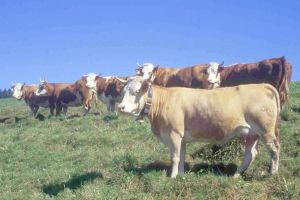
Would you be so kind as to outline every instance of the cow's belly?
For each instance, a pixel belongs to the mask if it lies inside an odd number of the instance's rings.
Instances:
[[[250,125],[244,122],[236,122],[238,123],[223,124],[217,125],[213,124],[204,126],[194,127],[190,127],[190,129],[185,130],[184,135],[185,140],[188,141],[193,141],[200,140],[205,142],[214,143],[223,143],[237,136],[246,135],[250,133]]]
[[[42,101],[44,102],[40,102],[39,101],[38,106],[45,108],[48,108],[49,106],[49,101]]]
[[[110,100],[111,100],[111,96],[106,96],[106,95],[102,93],[101,95],[98,95],[98,98],[105,104],[109,104]]]
[[[73,93],[74,97],[72,98],[68,98],[68,101],[65,100],[64,102],[64,98],[62,101],[62,105],[64,106],[68,106],[69,108],[69,106],[73,107],[82,105],[82,98],[79,93],[78,91],[75,96]]]

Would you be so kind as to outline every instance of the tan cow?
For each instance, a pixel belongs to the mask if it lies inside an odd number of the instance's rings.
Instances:
[[[19,100],[24,99],[25,102],[29,107],[32,112],[33,116],[36,117],[37,112],[40,106],[41,107],[48,108],[49,106],[49,96],[39,96],[35,95],[35,91],[38,89],[38,85],[27,85],[20,83],[15,83],[17,84],[13,84],[12,88],[13,92],[13,97],[14,97]],[[50,113],[52,116],[54,109],[50,108]]]
[[[260,137],[270,153],[271,158],[270,173],[273,174],[278,171],[279,153],[280,148],[279,139],[279,130],[277,127],[277,122],[280,110],[280,104],[278,92],[274,87],[268,84],[254,84],[223,88],[219,88],[212,90],[194,89],[178,87],[167,88],[156,86],[151,86],[148,80],[144,80],[141,76],[134,79],[130,80],[124,88],[124,97],[119,107],[121,112],[138,115],[142,112],[147,115],[150,121],[152,130],[159,139],[169,147],[170,155],[172,162],[172,170],[171,177],[176,177],[178,173],[184,174],[184,166],[186,142],[198,140],[214,143],[223,143],[237,136],[243,138],[245,142],[245,158],[234,176],[237,176],[246,170],[257,153],[257,142]]]

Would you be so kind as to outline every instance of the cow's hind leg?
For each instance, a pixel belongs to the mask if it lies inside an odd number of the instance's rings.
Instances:
[[[278,172],[279,162],[279,157],[280,147],[279,138],[274,135],[265,134],[263,137],[263,141],[268,151],[270,156],[271,162],[269,170],[269,173],[272,175]],[[277,129],[276,131],[278,131]]]
[[[249,135],[243,137],[244,141],[245,149],[245,153],[243,161],[241,165],[237,170],[234,176],[236,178],[240,176],[240,174],[244,172],[249,166],[254,159],[257,154],[257,144],[259,136],[253,134],[249,134]]]

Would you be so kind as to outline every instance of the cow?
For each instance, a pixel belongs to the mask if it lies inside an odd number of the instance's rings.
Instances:
[[[35,116],[36,118],[39,107],[49,108],[49,96],[39,96],[35,95],[35,91],[39,88],[38,87],[37,85],[25,85],[25,83],[17,83],[12,85],[13,97],[14,97],[19,100],[24,99],[25,102],[29,107],[33,115],[34,118]],[[50,114],[53,115],[53,112],[54,110],[50,108]]]
[[[211,90],[176,87],[168,88],[152,85],[150,80],[144,80],[142,77],[138,76],[129,81],[124,88],[124,97],[118,108],[121,112],[137,116],[143,114],[147,116],[150,122],[152,131],[162,142],[168,146],[172,163],[172,168],[171,177],[174,178],[179,174],[184,174],[185,151],[187,142],[196,140],[205,141],[213,143],[224,143],[235,137],[240,137],[244,139],[245,151],[244,159],[241,165],[237,170],[234,176],[237,177],[247,169],[257,153],[257,142],[260,137],[270,153],[271,162],[269,172],[273,174],[277,173],[279,164],[279,153],[280,149],[279,136],[279,130],[277,125],[280,111],[280,102],[277,90],[271,84],[253,84],[222,88]]]
[[[282,106],[288,101],[289,91],[289,86],[291,79],[292,71],[292,67],[290,63],[284,57],[275,58],[267,59],[255,63],[241,64],[235,64],[225,67],[221,66],[211,65],[207,68],[208,78],[214,82],[218,82],[221,88],[222,87],[234,86],[242,84],[261,83],[268,83],[272,85],[276,88],[279,93],[281,105]]]
[[[80,106],[84,103],[84,111],[85,109],[84,115],[86,115],[89,111],[91,107],[91,103],[93,98],[93,92],[87,87],[86,86],[86,77],[82,77],[81,79],[72,84],[68,83],[49,83],[44,80],[41,80],[39,86],[38,90],[36,91],[36,95],[41,96],[45,94],[49,96],[50,96],[50,106],[56,108],[56,115],[60,115],[61,111],[63,111],[63,113],[66,117],[68,107],[71,106]]]
[[[195,88],[210,89],[218,87],[218,82],[213,79],[208,79],[207,71],[208,67],[213,69],[217,67],[217,68],[221,67],[225,63],[219,64],[215,62],[211,62],[208,64],[200,64],[189,67],[181,68],[166,68],[156,67],[151,63],[145,63],[141,66],[140,64],[136,71],[136,75],[142,76],[144,79],[148,79],[151,75],[153,84],[165,87],[184,87]]]
[[[281,107],[288,101],[289,91],[289,84],[291,80],[292,67],[290,63],[289,64],[283,56],[279,58],[266,59],[255,63],[243,64],[236,64],[225,67],[223,66],[224,62],[221,64],[214,62],[208,64],[196,65],[192,67],[182,68],[166,68],[154,67],[154,65],[150,63],[146,63],[136,69],[136,74],[147,79],[153,74],[152,79],[153,84],[165,87],[184,87],[208,89],[219,87],[236,86],[241,84],[262,83],[268,83],[274,86],[280,94]]]
[[[106,106],[108,111],[111,112],[115,112],[117,111],[116,107],[119,102],[121,101],[122,97],[122,90],[126,82],[128,77],[115,77],[117,76],[101,77],[100,75],[94,74],[89,74],[86,78],[87,81],[86,86],[91,89]]]

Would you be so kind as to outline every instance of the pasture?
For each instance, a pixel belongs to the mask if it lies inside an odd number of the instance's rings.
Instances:
[[[265,147],[260,143],[257,157],[242,177],[235,179],[231,176],[242,161],[243,152],[237,139],[228,144],[221,150],[212,150],[212,145],[196,142],[187,144],[186,174],[175,179],[168,178],[170,162],[167,147],[156,139],[147,122],[142,124],[135,122],[133,117],[108,113],[103,105],[99,102],[97,108],[93,107],[90,113],[84,117],[82,107],[68,109],[68,119],[61,117],[48,117],[50,110],[40,109],[38,119],[33,119],[25,102],[12,99],[0,99],[0,119],[9,118],[0,123],[0,199],[300,199],[300,83],[294,82],[291,86],[291,94],[289,108],[282,111],[282,119],[280,125],[281,133],[280,137],[281,143],[279,174],[270,177],[267,172],[269,160]]]

